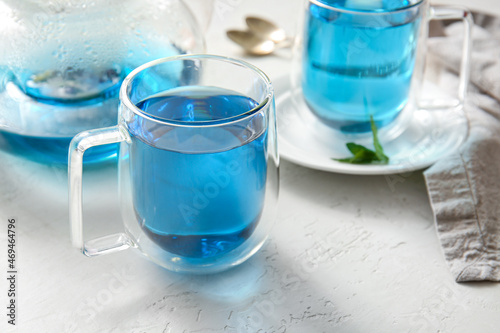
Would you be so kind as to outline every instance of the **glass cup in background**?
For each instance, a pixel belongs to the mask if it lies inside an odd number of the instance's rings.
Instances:
[[[469,68],[471,14],[464,9],[451,7],[431,7],[426,0],[308,0],[306,11],[301,49],[301,85],[305,101],[314,115],[328,126],[348,135],[371,131],[370,119],[372,116],[378,129],[394,122],[404,109],[414,110],[419,107],[431,107],[456,106],[463,103],[467,88]],[[442,20],[445,19],[462,19],[465,24],[464,41],[459,92],[456,101],[419,101],[419,93],[423,78],[423,68],[426,49],[425,45],[429,20]]]
[[[195,273],[208,273],[220,271],[243,262],[259,249],[267,237],[275,215],[278,192],[278,159],[275,110],[273,89],[267,76],[257,68],[244,62],[212,55],[192,55],[166,58],[146,64],[133,71],[124,81],[120,91],[119,126],[80,133],[71,142],[69,171],[70,183],[70,214],[73,244],[89,257],[135,247],[154,262],[170,270]],[[87,148],[121,141],[119,152],[119,177],[122,217],[125,227],[124,233],[84,242],[82,232],[82,159]]]

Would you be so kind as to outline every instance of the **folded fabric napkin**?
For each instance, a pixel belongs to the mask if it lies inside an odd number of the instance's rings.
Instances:
[[[458,152],[441,160],[424,172],[432,208],[434,212],[437,231],[446,259],[457,282],[476,281],[500,281],[500,18],[474,13],[473,46],[471,72],[471,85],[467,102],[464,109],[469,122],[470,132],[467,140]],[[459,67],[463,32],[460,23],[442,27],[445,36],[429,39],[429,53],[437,56],[453,72],[443,76],[441,86],[446,87],[456,87],[458,80],[456,73]]]

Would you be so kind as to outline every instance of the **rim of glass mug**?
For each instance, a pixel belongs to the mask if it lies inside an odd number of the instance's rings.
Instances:
[[[326,4],[320,0],[309,0],[309,2],[320,7],[334,11],[350,14],[357,15],[379,15],[390,14],[407,11],[408,10],[423,4],[427,0],[416,0],[417,2],[401,7],[393,9],[388,10],[382,9],[373,9],[375,10],[367,9],[354,9],[342,8],[333,6]]]
[[[139,116],[154,122],[161,124],[166,124],[170,126],[195,128],[198,127],[216,127],[223,124],[227,125],[244,120],[252,116],[256,113],[269,105],[273,99],[274,92],[271,81],[265,73],[257,67],[245,61],[222,56],[207,54],[188,54],[157,59],[144,64],[133,70],[124,80],[120,89],[120,101],[130,110]],[[129,95],[130,85],[138,74],[149,68],[151,68],[157,65],[169,62],[183,60],[194,60],[197,59],[210,59],[227,63],[231,63],[249,69],[258,75],[264,81],[266,88],[266,96],[261,100],[257,106],[238,115],[215,120],[201,121],[181,121],[165,119],[159,119],[149,114],[136,106],[131,100]]]

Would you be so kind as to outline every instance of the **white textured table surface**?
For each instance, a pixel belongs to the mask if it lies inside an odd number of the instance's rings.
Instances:
[[[348,176],[307,169],[282,161],[281,193],[278,220],[269,240],[260,252],[240,267],[218,275],[196,277],[173,274],[150,263],[133,250],[92,259],[86,258],[70,247],[68,219],[66,171],[59,167],[41,165],[0,152],[0,309],[0,332],[223,332],[498,332],[500,325],[500,284],[488,283],[456,284],[448,271],[438,241],[421,171],[398,176]],[[293,32],[297,0],[216,0],[218,8],[207,36],[209,52],[244,58],[262,68],[274,79],[289,72],[289,51],[265,58],[247,58],[225,38],[224,29],[242,28],[245,14],[258,14],[272,19]],[[115,167],[90,171],[85,174],[87,237],[120,230],[116,192]],[[7,325],[7,267],[6,222],[9,217],[17,218],[18,267],[18,326]],[[475,0],[472,7],[500,15],[500,3],[495,0]],[[458,3],[467,4],[467,0],[444,0],[440,3]]]

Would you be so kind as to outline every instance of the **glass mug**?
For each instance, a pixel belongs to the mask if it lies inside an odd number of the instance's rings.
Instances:
[[[210,273],[220,271],[241,263],[254,254],[264,243],[273,224],[278,194],[278,155],[274,95],[270,80],[263,72],[248,63],[223,57],[208,55],[188,55],[165,58],[148,63],[134,70],[124,81],[120,91],[119,121],[117,126],[80,133],[71,141],[69,161],[70,199],[70,214],[73,244],[89,257],[135,247],[154,262],[172,271],[196,273]],[[125,232],[88,241],[82,239],[82,161],[85,150],[91,147],[119,142],[119,181],[122,219],[125,227]]]
[[[308,0],[303,32],[301,68],[301,85],[305,101],[312,113],[322,122],[328,126],[344,133],[362,133],[371,131],[371,116],[379,128],[392,123],[405,108],[424,107],[426,108],[461,105],[465,98],[469,76],[471,14],[463,9],[443,6],[437,7],[430,6],[426,0]],[[428,29],[428,20],[462,19],[465,24],[460,83],[457,101],[419,101],[419,93],[423,78],[423,69],[425,54],[425,45]]]

